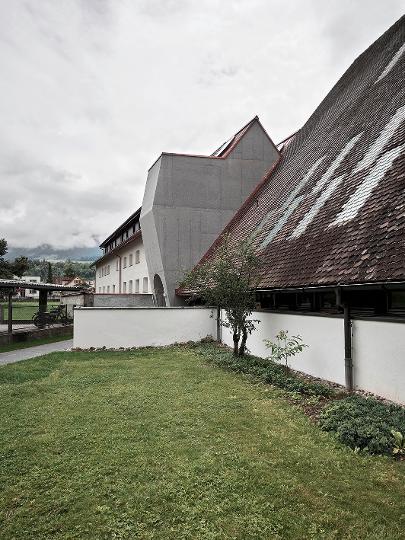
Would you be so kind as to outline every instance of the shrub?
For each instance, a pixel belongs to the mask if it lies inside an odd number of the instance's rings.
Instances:
[[[320,416],[320,426],[326,431],[334,432],[339,440],[353,449],[358,449],[374,454],[392,454],[395,447],[395,439],[391,431],[405,433],[405,409],[401,406],[385,404],[373,398],[367,398],[360,396],[351,396],[325,407]]]
[[[236,357],[232,355],[228,349],[219,347],[216,345],[203,344],[198,348],[199,352],[204,356],[206,360],[216,365],[230,370],[239,373],[249,374],[256,377],[265,382],[284,389],[290,392],[298,393],[311,396],[322,396],[327,397],[333,394],[332,388],[317,382],[308,382],[292,372],[286,373],[282,365],[280,365],[269,359],[264,359],[253,356]]]
[[[302,337],[298,335],[294,336],[289,336],[288,330],[280,330],[276,337],[275,343],[268,339],[264,340],[266,347],[271,350],[270,359],[276,362],[283,363],[285,367],[285,371],[288,373],[290,368],[289,365],[289,359],[304,350],[303,349],[309,346],[303,343]]]

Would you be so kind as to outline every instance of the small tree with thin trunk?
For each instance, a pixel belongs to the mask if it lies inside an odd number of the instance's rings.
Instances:
[[[234,355],[241,356],[245,355],[248,335],[252,332],[259,321],[250,319],[252,312],[255,307],[255,296],[254,289],[257,284],[259,266],[259,260],[254,252],[252,240],[241,241],[236,248],[230,244],[229,237],[225,237],[220,246],[215,253],[213,258],[202,262],[186,275],[180,287],[191,292],[194,298],[198,297],[207,305],[220,307],[226,312],[226,320],[221,321],[222,325],[231,329],[233,335]]]
[[[53,283],[53,275],[52,266],[51,262],[48,261],[47,266],[47,280],[46,278],[47,283]]]

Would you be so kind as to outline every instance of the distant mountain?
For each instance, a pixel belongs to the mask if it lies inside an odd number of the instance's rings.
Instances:
[[[17,248],[9,245],[6,257],[8,259],[13,259],[20,256],[25,256],[31,259],[37,260],[62,261],[66,260],[92,262],[101,256],[101,251],[98,247],[90,248],[57,249],[47,244],[45,244],[31,248]]]

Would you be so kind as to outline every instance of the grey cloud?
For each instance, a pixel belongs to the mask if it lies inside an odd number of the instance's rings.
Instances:
[[[141,204],[147,170],[162,151],[210,153],[257,113],[274,140],[280,140],[301,126],[343,71],[361,51],[401,15],[401,2],[359,2],[310,0],[306,2],[285,2],[281,0],[237,0],[230,2],[215,0],[72,0],[65,2],[28,0],[0,3],[0,67],[2,75],[0,91],[0,237],[5,236],[13,246],[33,246],[47,243],[59,247],[94,246]]]

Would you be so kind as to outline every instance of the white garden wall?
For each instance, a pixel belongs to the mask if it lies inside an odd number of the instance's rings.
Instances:
[[[362,320],[354,320],[353,325],[353,352],[354,380],[356,386],[397,402],[405,403],[405,323],[384,321]]]
[[[288,330],[291,335],[299,334],[309,346],[290,363],[293,368],[311,375],[344,385],[345,381],[344,360],[344,337],[343,318],[264,312],[254,312],[251,317],[262,321],[254,332],[248,339],[247,345],[252,354],[265,358],[269,353],[264,344],[263,339],[274,339],[279,330]],[[352,348],[354,376],[354,384],[356,388],[368,391],[396,402],[405,403],[405,324],[400,322],[368,320],[352,320]],[[228,329],[222,328],[222,341],[232,347],[232,335]]]
[[[216,319],[211,316],[212,310],[205,308],[76,308],[74,312],[74,347],[85,348],[104,346],[108,348],[154,346],[168,345],[176,342],[197,341],[209,335],[216,337]],[[345,381],[344,360],[344,339],[343,318],[294,314],[265,312],[253,312],[252,317],[261,321],[256,330],[249,336],[247,344],[251,353],[261,357],[269,356],[263,340],[274,339],[279,330],[288,330],[291,335],[300,334],[308,347],[291,362],[293,368],[311,375],[344,385]],[[354,383],[356,387],[398,402],[405,403],[405,324],[398,322],[385,322],[373,320],[354,320],[352,328],[353,344]],[[222,341],[232,347],[232,335],[228,329],[222,327]]]
[[[301,335],[304,342],[309,346],[290,363],[291,367],[317,377],[323,378],[341,384],[345,384],[344,361],[344,348],[343,319],[337,318],[264,312],[254,312],[251,317],[261,321],[254,333],[248,337],[247,346],[251,354],[262,357],[269,357],[269,351],[265,346],[263,339],[270,339],[274,341],[275,335],[281,330],[288,330],[291,335]],[[223,327],[221,340],[229,346],[233,345],[231,332]]]
[[[215,319],[211,317],[211,309],[201,308],[79,308],[74,310],[74,347],[82,348],[99,347],[115,348],[124,347],[161,346],[172,344],[176,342],[197,341],[209,335],[216,336],[216,324]]]

